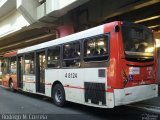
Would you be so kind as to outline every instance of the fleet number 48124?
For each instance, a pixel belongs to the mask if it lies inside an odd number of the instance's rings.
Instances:
[[[77,73],[65,73],[65,77],[68,78],[77,78]]]

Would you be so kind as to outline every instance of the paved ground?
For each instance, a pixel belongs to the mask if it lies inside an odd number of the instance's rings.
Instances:
[[[6,117],[10,117],[18,119],[30,118],[31,119],[48,119],[61,120],[59,119],[65,120],[69,119],[72,120],[76,120],[74,119],[81,120],[104,120],[102,119],[109,120],[156,120],[160,119],[160,116],[156,113],[150,111],[146,111],[139,109],[131,107],[125,106],[117,107],[113,109],[103,109],[95,108],[77,104],[69,103],[63,108],[58,107],[53,104],[52,105],[52,100],[43,96],[36,95],[18,92],[13,93],[1,87],[0,88],[0,119],[9,119]],[[37,116],[35,116],[35,115],[39,114],[41,114]],[[8,115],[13,115],[11,116],[6,116]],[[41,115],[41,118],[39,118],[40,116]],[[29,116],[32,115],[34,116]]]

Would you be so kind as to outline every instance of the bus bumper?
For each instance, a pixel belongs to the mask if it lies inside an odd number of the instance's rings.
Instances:
[[[156,97],[158,96],[158,85],[156,84],[151,84],[149,85],[145,85],[130,87],[122,89],[114,89],[115,102],[115,106],[123,105],[132,103],[141,101]]]

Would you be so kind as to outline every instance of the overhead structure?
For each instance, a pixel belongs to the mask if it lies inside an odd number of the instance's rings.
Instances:
[[[30,46],[40,43],[48,41],[56,38],[56,34],[54,33],[56,33],[52,28],[46,27],[36,28],[24,27],[24,28],[18,31],[1,38],[0,39],[0,53],[2,54],[7,51],[12,51],[22,48],[29,46]]]
[[[160,30],[160,1],[158,0],[150,0],[147,2],[143,2],[146,0],[142,0],[140,1],[136,1],[138,2],[136,3],[141,2],[143,3],[140,5],[134,6],[134,4],[131,4],[129,8],[129,6],[124,7],[121,12],[121,14],[118,12],[108,17],[105,21],[106,22],[112,21],[115,20],[125,20],[137,23],[142,24],[149,27],[150,28],[156,31]]]
[[[145,25],[159,33],[160,29],[160,0],[123,0],[119,1],[107,0],[64,0],[48,0],[32,0],[28,1],[24,0],[0,0],[0,28],[2,23],[7,24],[9,23],[5,23],[5,18],[9,17],[15,11],[22,15],[30,25],[28,27],[24,27],[16,32],[15,32],[3,37],[0,36],[0,54],[3,54],[5,52],[14,50],[22,48],[36,44],[54,39],[57,37],[57,33],[60,37],[77,32],[105,23],[118,20],[123,21],[123,20],[137,23]],[[14,23],[10,23],[13,25]]]

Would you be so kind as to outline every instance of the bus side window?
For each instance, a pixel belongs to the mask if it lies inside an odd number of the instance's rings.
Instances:
[[[34,65],[35,67],[34,62],[35,64],[34,59],[34,53],[28,53],[30,54],[26,54],[25,57],[25,72],[26,76],[28,74],[34,74]]]
[[[60,47],[58,46],[56,47],[50,48],[48,49],[47,58],[48,58],[47,65],[48,68],[57,67],[55,68],[60,68]]]
[[[80,42],[78,41],[76,42],[72,42],[64,45],[63,48],[63,67],[80,67]]]
[[[16,72],[16,68],[17,70],[16,65],[17,65],[16,62],[16,57],[11,57],[10,62],[10,67],[9,65],[10,73],[15,74]]]
[[[85,62],[92,61],[103,61],[108,59],[108,42],[107,44],[109,37],[107,35],[105,36],[101,36],[95,37],[88,39],[87,38],[84,42],[84,60]]]
[[[9,72],[8,67],[9,66],[8,63],[8,58],[4,58],[4,59],[2,63],[2,74],[7,74]]]

